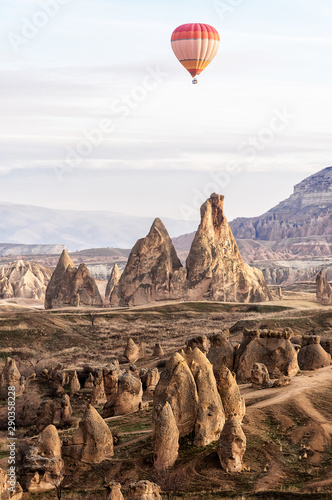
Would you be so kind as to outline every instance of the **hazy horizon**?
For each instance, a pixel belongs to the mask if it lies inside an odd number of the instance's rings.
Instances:
[[[225,212],[228,219],[261,215],[291,194],[294,185],[306,177],[331,165],[329,131],[332,127],[331,76],[331,34],[332,6],[326,1],[293,0],[291,5],[284,0],[208,1],[158,2],[125,0],[121,3],[110,0],[16,0],[4,0],[0,7],[1,18],[5,20],[0,29],[2,39],[0,81],[3,91],[0,98],[3,119],[0,126],[1,157],[0,162],[1,201],[63,209],[116,212],[139,216],[199,219],[199,205],[214,191],[225,195]],[[171,32],[179,25],[190,21],[207,22],[220,32],[221,44],[218,56],[199,78],[199,85],[191,86],[191,78],[175,58],[170,45]],[[108,119],[108,131],[98,135],[101,123]],[[95,143],[85,151],[81,144],[88,139]],[[53,4],[53,12],[44,7]]]

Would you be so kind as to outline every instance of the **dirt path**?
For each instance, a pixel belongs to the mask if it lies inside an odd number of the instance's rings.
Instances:
[[[117,451],[121,449],[141,442],[145,442],[148,437],[152,436],[152,434],[151,430],[145,430],[139,432],[140,436],[134,439],[129,440],[125,442],[115,446],[115,451]],[[133,433],[122,433],[122,435],[131,434]],[[139,433],[137,432],[136,432],[132,434],[137,434]]]
[[[263,401],[259,401],[251,405],[250,408],[261,408],[280,403],[288,399],[293,398],[299,399],[299,394],[305,391],[326,387],[328,384],[332,384],[332,366],[328,366],[317,370],[313,372],[306,372],[302,375],[297,376],[293,378],[290,385],[282,388],[274,388],[259,390],[253,389],[247,385],[241,387],[241,392],[247,403],[252,399],[256,399],[267,398]],[[318,415],[314,414],[312,416],[314,419],[322,416],[317,411]],[[306,406],[306,412],[308,409]],[[313,406],[312,409],[314,411]]]

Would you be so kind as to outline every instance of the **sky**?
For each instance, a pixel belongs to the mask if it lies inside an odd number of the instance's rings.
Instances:
[[[0,201],[66,209],[91,210],[107,210],[134,215],[198,219],[200,206],[213,191],[225,194],[225,211],[228,219],[260,215],[291,194],[294,185],[309,175],[331,165],[332,95],[332,37],[331,33],[332,7],[330,0],[153,0],[0,0],[0,55]],[[214,26],[221,35],[219,54],[200,77],[198,85],[192,85],[190,76],[176,59],[169,44],[172,32],[177,26],[189,22],[203,22]]]

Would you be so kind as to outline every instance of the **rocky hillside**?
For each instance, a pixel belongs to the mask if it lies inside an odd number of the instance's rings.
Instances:
[[[328,167],[313,175],[305,179],[294,187],[294,193],[287,199],[281,202],[266,213],[258,217],[250,218],[237,218],[230,224],[235,238],[271,241],[278,241],[284,239],[304,237],[320,235],[332,235],[332,167]]]

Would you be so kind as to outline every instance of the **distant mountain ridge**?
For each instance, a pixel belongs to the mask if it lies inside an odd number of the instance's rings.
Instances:
[[[318,271],[326,269],[329,280],[331,276],[332,237],[332,167],[328,167],[305,179],[294,187],[294,193],[288,198],[277,205],[261,216],[248,218],[238,218],[229,223],[236,240],[243,259],[248,263],[261,269],[268,284],[281,284],[296,281],[314,280]],[[194,232],[173,238],[173,243],[181,260],[185,260],[196,232]]]
[[[29,256],[51,254],[60,254],[65,249],[64,245],[28,245],[20,244],[4,243],[0,243],[0,257],[16,256],[21,255]]]
[[[281,202],[264,214],[258,217],[246,218],[237,218],[230,223],[233,233],[236,238],[257,240],[276,241],[291,238],[297,238],[313,236],[321,236],[332,235],[332,167],[328,167],[305,179],[294,187],[294,193],[287,199]]]
[[[119,213],[103,211],[90,212],[86,211],[62,210],[53,209],[0,202],[0,242],[14,244],[39,245],[43,244],[52,245],[63,245],[72,251],[90,248],[103,248],[108,247],[131,248],[140,237],[148,232],[155,217],[146,217],[132,216]],[[176,236],[183,233],[193,231],[197,226],[197,221],[188,221],[173,219],[165,217],[163,220],[170,234]]]
[[[238,218],[229,223],[233,233],[238,242],[241,253],[246,260],[251,261],[256,260],[301,257],[319,257],[332,255],[332,167],[328,167],[305,179],[294,187],[294,193],[287,199],[277,205],[261,216],[248,218]],[[178,250],[184,252],[189,251],[195,232],[173,238],[173,243]]]

